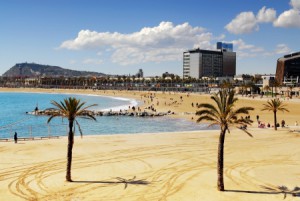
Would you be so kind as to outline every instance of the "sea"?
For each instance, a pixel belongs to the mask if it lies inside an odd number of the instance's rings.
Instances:
[[[0,104],[1,108],[0,113],[0,138],[12,138],[14,133],[17,132],[19,137],[31,137],[66,136],[68,132],[68,120],[60,117],[53,118],[49,124],[47,122],[49,116],[42,116],[27,114],[31,112],[37,107],[41,110],[54,107],[51,103],[52,99],[58,102],[69,97],[75,97],[80,99],[88,105],[95,104],[98,105],[89,109],[104,111],[112,110],[114,111],[125,110],[133,106],[138,106],[142,103],[133,99],[84,94],[39,93],[26,93],[0,92]],[[118,134],[153,133],[202,130],[207,129],[217,129],[215,128],[208,128],[206,124],[200,124],[190,121],[184,119],[172,118],[168,116],[156,117],[143,117],[121,116],[96,116],[96,121],[90,120],[83,118],[77,118],[77,120],[80,125],[83,135],[109,135]],[[76,124],[75,123],[75,135],[81,135]]]

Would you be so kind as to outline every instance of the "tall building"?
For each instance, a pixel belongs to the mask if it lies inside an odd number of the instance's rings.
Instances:
[[[224,51],[233,52],[233,45],[234,44],[230,43],[217,42],[217,49]]]
[[[276,76],[276,80],[281,84],[283,84],[284,80],[287,79],[299,78],[300,76],[300,52],[296,52],[296,53],[289,54],[282,57],[277,60]]]
[[[215,51],[209,50],[196,49],[190,50],[183,52],[183,78],[187,78],[190,77],[198,79],[202,77],[218,77],[229,76],[233,77],[236,73],[236,53],[232,51],[232,44],[228,44],[224,45],[224,44],[217,43],[217,49],[219,44],[220,50]]]

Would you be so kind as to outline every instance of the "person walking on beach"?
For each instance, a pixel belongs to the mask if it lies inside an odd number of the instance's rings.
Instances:
[[[17,136],[17,132],[15,132],[14,137],[14,142],[17,143],[18,137]]]

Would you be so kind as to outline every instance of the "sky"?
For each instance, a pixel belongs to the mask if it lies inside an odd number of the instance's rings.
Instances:
[[[182,55],[184,51],[196,48],[215,50],[217,41],[233,43],[234,50],[237,54],[236,74],[266,74],[275,73],[277,59],[287,54],[300,51],[300,0],[167,0],[7,0],[0,2],[0,74],[2,74],[17,63],[25,62],[59,66],[67,69],[93,71],[117,75],[132,75],[137,73],[139,69],[143,69],[145,76],[159,76],[166,72],[172,73],[182,76],[183,72],[182,61]]]

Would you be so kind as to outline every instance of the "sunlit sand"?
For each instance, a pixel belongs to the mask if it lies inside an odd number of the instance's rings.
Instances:
[[[300,104],[296,98],[285,102],[290,113],[278,113],[279,123],[283,118],[288,126],[275,131],[271,128],[257,129],[256,115],[259,115],[262,122],[273,124],[273,114],[265,111],[261,112],[262,105],[267,99],[240,97],[239,105],[255,106],[255,110],[249,115],[254,122],[248,129],[253,135],[253,139],[234,127],[226,137],[225,144],[225,192],[217,192],[217,148],[219,131],[203,131],[143,134],[92,136],[76,137],[73,150],[72,183],[65,182],[67,138],[26,141],[21,141],[17,144],[11,142],[0,142],[0,194],[1,200],[138,200],[176,200],[180,201],[215,200],[254,200],[283,200],[285,195],[279,187],[285,186],[286,200],[296,200],[300,199],[294,187],[300,186],[299,180],[300,154],[300,133],[296,132],[300,129],[294,125],[295,121],[299,122]],[[46,90],[20,89],[23,91],[49,92],[88,93],[136,98],[144,102],[143,109],[152,104],[159,111],[174,111],[176,118],[185,118],[195,121],[196,104],[210,100],[208,95],[156,93],[153,102],[149,102],[149,92],[126,92],[113,91],[106,92],[100,91]],[[1,91],[21,91],[18,89],[1,89]]]

